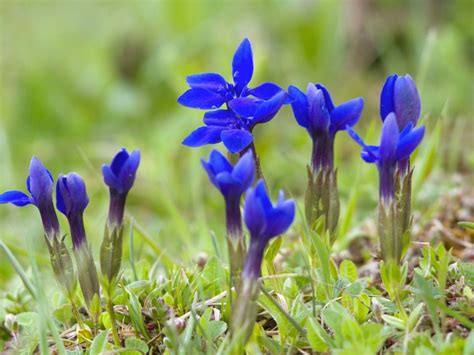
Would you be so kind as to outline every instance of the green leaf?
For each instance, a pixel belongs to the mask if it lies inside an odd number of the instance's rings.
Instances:
[[[151,338],[145,326],[143,317],[142,312],[142,307],[137,296],[126,287],[125,286],[125,290],[128,296],[128,305],[130,318],[135,329],[137,331],[148,340]]]
[[[474,230],[474,222],[460,221],[462,222],[458,222],[458,225],[466,229]]]
[[[102,331],[95,337],[91,345],[89,352],[90,355],[103,354],[107,343],[107,339],[109,332],[110,331]]]
[[[333,348],[336,346],[330,337],[323,328],[314,318],[310,317],[306,322],[307,334],[307,338],[310,345],[312,349],[318,352],[324,352],[328,350],[329,344]]]
[[[355,318],[359,323],[363,323],[367,318],[370,309],[371,301],[368,295],[364,293],[354,299],[353,308],[354,308],[353,313]]]
[[[382,318],[385,322],[393,327],[398,328],[396,329],[404,330],[406,329],[406,325],[404,321],[402,319],[388,315],[382,315]]]
[[[417,305],[410,315],[407,322],[408,331],[412,331],[415,327],[422,314],[424,304],[422,303],[421,303]]]
[[[358,274],[356,265],[351,261],[347,259],[346,259],[344,260],[343,260],[339,267],[339,272],[341,277],[345,278],[351,282],[355,282],[358,278]]]
[[[139,351],[140,353],[144,354],[148,353],[149,349],[147,343],[142,340],[135,337],[129,337],[131,338],[126,338],[125,343],[125,345],[126,349]]]
[[[466,338],[464,346],[463,355],[472,355],[474,352],[474,330],[471,330],[469,336]]]

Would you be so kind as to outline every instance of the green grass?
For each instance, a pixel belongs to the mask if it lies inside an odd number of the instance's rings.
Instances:
[[[210,147],[191,149],[179,145],[182,139],[200,123],[201,113],[178,106],[175,100],[186,87],[185,75],[213,70],[230,77],[232,52],[243,37],[249,37],[253,44],[256,73],[252,82],[272,81],[285,87],[290,84],[305,88],[307,81],[322,82],[332,91],[336,103],[361,95],[367,103],[358,130],[367,141],[375,143],[379,132],[378,95],[385,78],[390,72],[409,73],[416,79],[422,99],[423,123],[427,125],[426,138],[415,159],[414,211],[420,227],[439,215],[441,197],[458,185],[457,175],[469,185],[474,170],[472,60],[472,5],[466,0],[443,2],[385,0],[371,3],[367,8],[356,7],[357,1],[226,1],[59,2],[6,1],[0,2],[0,190],[23,189],[30,157],[37,154],[54,175],[75,170],[85,178],[91,202],[85,214],[87,234],[97,257],[107,211],[107,194],[99,169],[121,146],[142,151],[142,160],[137,181],[127,203],[128,221],[133,221],[133,244],[128,233],[124,247],[124,286],[116,297],[116,304],[143,307],[149,324],[154,323],[148,340],[139,328],[143,321],[125,316],[125,321],[142,341],[130,339],[129,349],[142,347],[146,338],[150,349],[158,343],[188,351],[217,351],[226,347],[225,329],[228,313],[221,305],[225,298],[203,307],[201,303],[218,296],[226,289],[225,270],[224,214],[221,198],[209,182],[198,161],[209,154]],[[281,277],[280,282],[265,281],[265,286],[279,301],[307,333],[305,338],[261,295],[261,315],[251,343],[275,353],[329,347],[334,351],[359,342],[361,333],[380,334],[378,339],[367,339],[363,349],[373,349],[379,339],[391,339],[409,354],[414,348],[456,352],[465,334],[446,339],[446,319],[472,318],[472,305],[447,311],[427,290],[438,287],[439,269],[424,270],[425,282],[418,278],[408,285],[406,303],[409,314],[422,313],[402,325],[390,317],[398,317],[391,301],[361,278],[350,281],[348,275],[332,270],[334,296],[330,300],[319,297],[316,307],[307,302],[309,285],[318,280],[308,275],[301,245],[302,221],[301,215],[284,241],[280,255],[287,255],[281,273],[296,276]],[[20,346],[45,346],[45,336],[51,337],[56,326],[62,334],[72,325],[69,307],[54,285],[37,212],[32,206],[20,209],[0,205],[1,240],[13,252],[34,286],[45,285],[38,309],[8,259],[0,256],[0,324],[8,313],[19,314],[17,322],[21,325]],[[255,128],[256,143],[272,196],[281,188],[297,200],[301,210],[311,146],[305,131],[296,125],[290,109],[285,107],[272,122]],[[358,159],[359,149],[344,133],[336,140],[336,160],[342,209],[340,224],[342,232],[331,256],[345,255],[351,240],[368,237],[372,244],[377,242],[370,226],[376,214],[377,170]],[[453,258],[450,263],[460,267],[444,276],[451,287],[461,276],[472,281],[472,268]],[[39,334],[31,320],[46,310],[53,307],[58,322],[41,325]],[[179,318],[188,313],[184,330],[167,326],[166,315],[171,308]],[[84,334],[85,343],[103,350],[104,332],[96,336]],[[200,271],[194,260],[204,251],[209,257],[206,267]],[[221,309],[222,320],[209,319],[206,309]],[[333,328],[332,316],[348,320],[340,331]],[[11,334],[2,326],[0,330],[0,350]],[[457,295],[468,303],[470,293],[461,287]],[[372,306],[366,315],[361,309],[368,296]],[[343,297],[349,288],[356,287],[357,296]],[[428,306],[420,312],[416,306],[420,299]],[[432,338],[429,329],[440,328]],[[337,338],[349,332],[354,338]],[[272,317],[279,328],[271,328]]]

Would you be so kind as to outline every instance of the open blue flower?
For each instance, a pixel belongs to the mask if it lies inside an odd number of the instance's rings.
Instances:
[[[225,199],[226,207],[226,218],[228,235],[232,238],[236,238],[242,235],[240,204],[241,197],[246,190],[252,185],[255,178],[255,165],[253,159],[252,152],[250,151],[243,155],[234,166],[227,160],[225,156],[217,150],[213,150],[210,155],[208,162],[201,160],[202,164],[208,175],[211,182],[221,193]]]
[[[400,76],[394,74],[387,77],[380,95],[380,115],[383,121],[392,112],[395,114],[399,128],[399,130],[403,130],[408,123],[412,123],[415,127],[419,119],[421,111],[421,103],[419,94],[415,83],[410,75]]]
[[[334,105],[331,97],[328,91],[323,85],[309,83],[305,94],[295,86],[290,86],[288,91],[290,96],[293,100],[291,104],[295,118],[299,125],[303,127],[307,130],[313,141],[313,157],[312,162],[314,170],[327,167],[332,169],[333,163],[334,139],[337,132],[345,129],[347,125],[351,127],[356,124],[360,117],[364,106],[364,102],[362,98],[356,98],[346,102],[338,106]]]
[[[188,76],[186,81],[191,88],[178,98],[178,102],[184,106],[198,109],[215,110],[204,113],[204,125],[193,131],[182,143],[187,146],[194,147],[222,142],[231,153],[239,153],[251,144],[253,140],[252,131],[256,124],[270,121],[277,113],[284,102],[289,104],[288,97],[284,90],[275,84],[267,82],[253,88],[247,88],[253,74],[253,62],[251,45],[249,39],[244,39],[235,53],[232,65],[233,83],[229,83],[220,75],[216,73],[207,73]],[[225,103],[226,109],[218,109]]]
[[[227,82],[225,78],[219,74],[215,73],[207,73],[191,75],[186,78],[186,81],[191,88],[178,98],[178,102],[182,105],[187,107],[201,109],[216,109],[236,98],[241,97],[246,97],[250,95],[261,100],[266,100],[283,90],[275,84],[267,82],[260,85],[252,89],[247,87],[253,76],[253,58],[251,44],[249,40],[245,38],[238,47],[234,55],[232,63],[232,73],[233,83]]]
[[[115,156],[109,166],[105,164],[102,167],[102,171],[105,184],[109,187],[110,195],[108,222],[111,227],[122,225],[125,206],[127,194],[134,184],[136,174],[140,161],[140,151],[136,150],[129,154],[125,148],[122,148]]]
[[[78,249],[82,244],[86,242],[86,237],[83,220],[83,213],[89,202],[85,184],[81,176],[74,172],[66,175],[60,175],[57,182],[56,189],[56,203],[57,209],[67,217],[70,227],[74,248]]]
[[[351,127],[347,126],[347,130],[350,135],[362,148],[361,156],[364,161],[377,164],[379,170],[380,180],[380,196],[386,202],[390,202],[394,195],[395,189],[395,172],[397,163],[408,158],[418,146],[422,140],[425,132],[425,127],[414,128],[413,123],[409,121],[404,129],[400,132],[396,116],[393,112],[386,116],[383,124],[379,146],[366,145],[361,138]]]
[[[250,188],[246,193],[244,209],[244,219],[247,227],[250,233],[250,245],[242,277],[256,278],[260,275],[260,271],[264,250],[270,239],[286,232],[293,222],[295,215],[295,202],[292,200],[285,200],[283,191],[280,191],[278,202],[274,206],[269,197],[263,180],[259,180],[255,188]]]
[[[26,184],[30,195],[27,194],[21,191],[13,190],[0,194],[0,204],[10,203],[16,206],[22,207],[31,204],[35,205],[38,209],[40,213],[46,235],[50,237],[55,234],[59,234],[59,224],[52,200],[52,195],[54,187],[53,177],[38,158],[32,157],[29,170],[30,173],[27,179]]]

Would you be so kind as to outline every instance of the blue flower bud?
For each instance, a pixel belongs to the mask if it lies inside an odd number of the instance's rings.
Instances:
[[[295,215],[295,202],[292,200],[285,200],[283,191],[280,191],[278,202],[273,206],[266,190],[263,180],[259,180],[255,188],[251,188],[246,192],[244,211],[244,219],[247,227],[250,233],[250,245],[242,277],[245,278],[259,278],[261,265],[264,250],[270,239],[286,232],[293,222]]]
[[[110,225],[121,225],[122,223],[126,199],[127,194],[134,184],[136,174],[140,161],[140,151],[136,150],[129,154],[125,148],[122,148],[113,159],[110,165],[103,164],[102,171],[105,184],[109,187],[110,195],[110,200],[108,221]]]
[[[52,194],[54,187],[53,177],[38,158],[32,157],[30,165],[30,173],[27,179],[27,188],[30,193],[30,196],[20,191],[13,190],[0,194],[0,204],[9,203],[20,207],[32,204],[38,208],[42,221],[45,233],[49,237],[60,234],[59,231],[59,222],[53,205]]]
[[[83,220],[83,213],[89,202],[85,184],[81,176],[74,172],[66,175],[60,175],[57,182],[56,189],[56,205],[59,211],[67,217],[70,227],[73,244],[75,249],[79,248],[82,244],[86,242],[86,237]]]
[[[392,111],[396,117],[398,126],[400,131],[404,129],[409,122],[415,127],[421,115],[421,100],[415,83],[410,75],[400,76],[394,74],[387,77],[380,96],[380,115],[383,121]]]

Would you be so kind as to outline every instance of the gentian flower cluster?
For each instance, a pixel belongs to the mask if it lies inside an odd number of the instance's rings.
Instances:
[[[59,223],[54,207],[52,194],[54,189],[54,181],[52,175],[38,158],[32,157],[29,169],[30,173],[27,179],[27,189],[30,195],[20,191],[14,190],[0,194],[0,204],[10,203],[16,206],[22,207],[31,204],[37,207],[40,214],[43,226],[45,239],[47,245],[54,274],[58,282],[65,290],[70,298],[73,296],[76,286],[76,275],[72,259],[61,235]]]
[[[53,199],[54,183],[53,176],[37,158],[33,157],[30,164],[30,173],[27,179],[27,188],[30,194],[15,190],[0,194],[0,204],[9,203],[18,206],[35,205],[39,210],[53,270],[57,280],[63,286],[75,309],[74,303],[76,284],[78,279],[86,304],[90,310],[94,299],[99,300],[100,294],[99,280],[90,245],[87,240],[83,217],[84,212],[89,203],[86,186],[81,176],[75,172],[64,175],[59,175],[56,185],[56,208],[65,215],[68,221],[78,273],[75,272],[73,261],[61,235],[59,222],[54,206]],[[106,227],[106,234],[101,250],[101,260],[102,272],[108,281],[114,280],[118,274],[120,268],[122,245],[123,218],[126,196],[133,185],[140,158],[140,151],[135,151],[130,154],[123,148],[113,160],[110,166],[104,165],[103,170],[105,184],[109,185],[110,195],[109,215]]]
[[[401,77],[394,75],[388,77],[381,94],[381,115],[383,123],[379,146],[366,145],[361,138],[351,127],[347,126],[347,130],[350,135],[362,148],[361,156],[364,161],[376,164],[379,172],[379,234],[381,245],[381,250],[384,260],[400,261],[404,247],[409,236],[411,195],[411,179],[412,171],[409,171],[409,157],[421,142],[425,131],[425,127],[414,128],[420,115],[420,103],[419,96],[413,81],[409,76]]]
[[[308,184],[305,201],[305,212],[307,223],[314,228],[316,223],[322,216],[324,220],[324,226],[330,233],[333,242],[339,216],[339,203],[336,174],[334,167],[334,144],[336,133],[341,130],[345,130],[346,126],[353,127],[359,119],[363,110],[364,102],[362,98],[355,98],[338,106],[334,105],[330,93],[323,85],[310,83],[307,88],[306,94],[294,86],[289,86],[289,94],[293,100],[291,104],[295,118],[298,124],[306,129],[312,140],[313,146],[311,165],[308,169]]]
[[[104,238],[101,246],[100,261],[102,274],[106,277],[110,284],[117,276],[121,266],[123,237],[123,220],[126,198],[135,181],[136,174],[140,161],[140,152],[136,150],[129,154],[124,147],[116,155],[109,165],[103,164],[102,170],[104,181],[109,188],[110,201],[108,219],[105,227]]]
[[[204,115],[204,126],[198,128],[183,140],[183,144],[192,147],[197,147],[208,144],[223,142],[226,148],[233,154],[242,153],[249,149],[254,149],[252,132],[255,125],[269,121],[276,115],[283,104],[290,103],[286,92],[274,83],[266,82],[253,88],[247,87],[253,75],[253,59],[251,45],[249,39],[244,39],[235,52],[232,63],[232,71],[233,83],[227,82],[225,78],[216,73],[207,73],[188,76],[186,80],[190,88],[177,99],[180,104],[187,107],[208,110]],[[258,159],[254,150],[254,158],[257,163]],[[259,165],[256,172],[260,175]],[[225,104],[225,108],[219,108]]]

